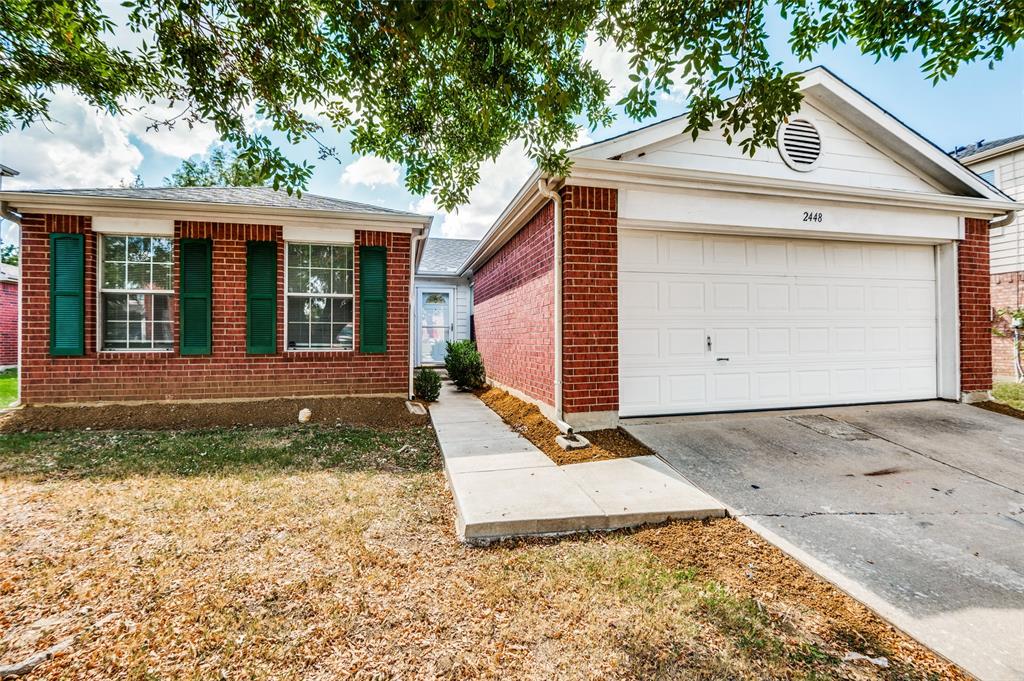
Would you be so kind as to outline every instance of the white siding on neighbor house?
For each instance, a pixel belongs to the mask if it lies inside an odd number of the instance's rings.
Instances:
[[[443,277],[432,277],[416,276],[415,283],[417,289],[424,289],[432,286],[443,287],[455,287],[455,296],[454,311],[455,323],[454,336],[455,340],[470,339],[470,310],[471,302],[469,285],[465,279],[454,277],[449,278]]]
[[[798,172],[788,167],[774,148],[760,148],[752,157],[743,152],[738,143],[743,134],[730,145],[717,127],[701,133],[696,141],[686,134],[652,146],[622,154],[621,160],[662,166],[790,179],[798,178],[813,182],[837,185],[934,193],[940,190],[903,166],[822,111],[805,102],[799,113],[791,117],[812,120],[822,137],[822,157],[817,167],[810,172]]]
[[[1012,222],[1005,226],[990,229],[990,249],[992,274],[998,274],[1024,270],[1024,215],[1019,211]],[[995,186],[1016,200],[1024,202],[1024,148],[1009,153],[982,161],[976,164],[970,164],[970,159],[965,159],[971,169],[979,174],[995,170]]]

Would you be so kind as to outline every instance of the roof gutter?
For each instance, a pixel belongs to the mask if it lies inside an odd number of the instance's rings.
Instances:
[[[50,194],[31,192],[3,191],[0,196],[5,204],[16,206],[18,212],[55,212],[63,214],[79,214],[92,212],[98,214],[136,216],[143,210],[150,214],[164,213],[171,217],[200,213],[223,217],[259,215],[263,224],[270,217],[303,221],[335,221],[341,223],[351,223],[355,228],[368,221],[401,229],[418,230],[433,220],[432,216],[350,211],[320,210],[228,203],[101,197],[67,194]]]

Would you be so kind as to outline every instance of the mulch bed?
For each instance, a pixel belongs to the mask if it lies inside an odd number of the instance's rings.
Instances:
[[[305,407],[312,411],[311,423],[382,429],[400,429],[428,424],[428,417],[409,414],[402,398],[374,398],[344,397],[340,398],[293,398],[235,402],[201,403],[149,403],[145,404],[61,407],[53,406],[27,407],[0,416],[0,432],[51,431],[73,429],[114,430],[167,430],[249,426],[260,427],[293,425],[298,422],[298,412]]]
[[[1024,419],[1024,411],[1015,408],[1003,403],[992,401],[984,401],[986,402],[975,403],[974,406],[987,410],[999,413],[1017,418]]]
[[[516,398],[507,392],[496,388],[491,388],[477,392],[478,397],[510,426],[525,437],[559,465],[564,465],[653,454],[648,448],[621,429],[605,429],[580,433],[591,442],[591,446],[576,450],[562,450],[554,440],[560,434],[556,425],[542,414],[537,406]]]

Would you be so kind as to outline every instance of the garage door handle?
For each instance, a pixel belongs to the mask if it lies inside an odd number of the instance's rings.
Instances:
[[[707,342],[706,340],[707,346],[707,350],[711,351],[712,347],[712,341],[711,336],[707,336]]]

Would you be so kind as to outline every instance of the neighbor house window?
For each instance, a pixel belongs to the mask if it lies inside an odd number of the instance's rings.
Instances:
[[[991,185],[996,186],[995,169],[979,173],[979,176],[985,180]]]
[[[170,350],[173,342],[170,305],[173,292],[172,279],[173,243],[171,238],[140,236],[104,236],[101,240],[100,279],[100,296],[101,346],[103,350]]]
[[[330,349],[353,350],[353,247],[349,245],[335,245],[288,243],[286,258],[287,282],[287,348],[292,349]]]

